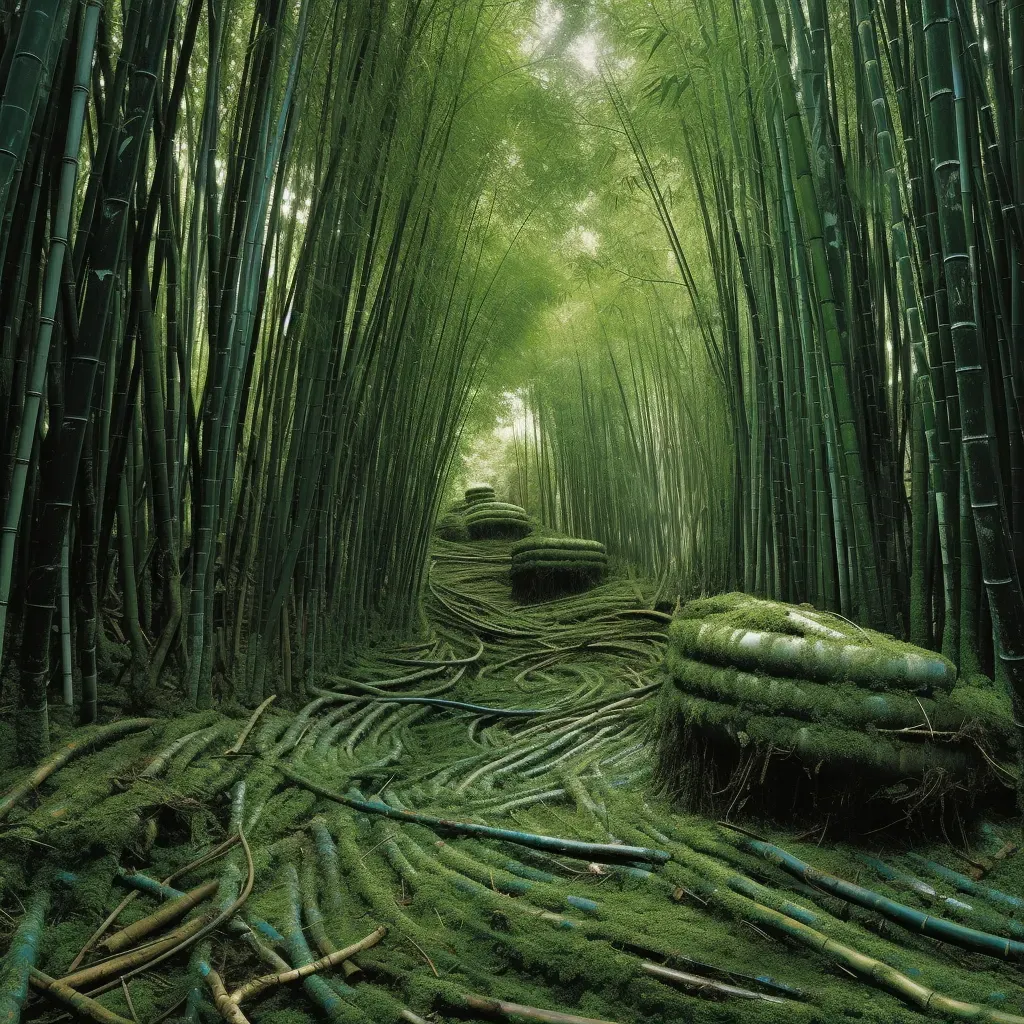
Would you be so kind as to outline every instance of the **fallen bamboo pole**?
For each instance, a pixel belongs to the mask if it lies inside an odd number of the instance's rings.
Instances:
[[[460,993],[459,997],[466,1008],[504,1017],[520,1017],[549,1024],[616,1024],[612,1022],[583,1017],[572,1014],[524,1005],[495,998],[471,993]]]
[[[348,959],[360,952],[373,947],[383,939],[387,933],[387,926],[380,926],[361,940],[311,963],[278,973],[261,976],[246,983],[230,994],[230,1001],[236,1005],[268,988],[301,980],[321,970],[328,968]]]
[[[1008,960],[1024,960],[1024,942],[992,934],[929,915],[815,868],[779,847],[761,840],[745,839],[741,847],[782,868],[788,873],[820,890],[843,900],[876,912],[909,930],[959,946],[963,948]]]
[[[158,930],[182,917],[217,891],[218,882],[214,880],[192,889],[180,897],[165,904],[153,913],[131,924],[110,936],[99,944],[108,953],[113,954],[129,948],[150,933]]]
[[[126,720],[110,724],[91,731],[85,736],[72,741],[42,764],[33,772],[7,792],[0,800],[0,820],[3,820],[19,801],[53,774],[72,760],[109,741],[150,727],[158,720],[150,718]]]
[[[707,991],[719,995],[775,1003],[787,1003],[785,999],[711,979],[698,975],[669,968],[659,964],[645,961],[640,964],[641,970],[652,976],[695,992]]]
[[[278,771],[290,780],[316,794],[360,811],[427,826],[432,829],[506,841],[537,849],[546,850],[578,859],[613,862],[632,861],[661,864],[669,861],[670,855],[663,851],[641,847],[613,844],[591,843],[492,827],[474,823],[438,818],[413,811],[401,810],[382,803],[359,800],[330,791],[280,765],[276,765]]]
[[[32,987],[81,1016],[85,1016],[101,1024],[137,1024],[132,1021],[103,1006],[97,1001],[81,993],[33,967],[29,980]]]

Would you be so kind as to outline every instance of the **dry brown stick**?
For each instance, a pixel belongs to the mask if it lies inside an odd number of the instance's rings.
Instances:
[[[387,933],[387,927],[382,925],[359,941],[343,949],[339,950],[309,964],[283,972],[261,976],[246,983],[234,991],[229,998],[236,1004],[270,987],[300,980],[318,971],[332,966],[374,946],[382,940]]]
[[[610,1022],[529,1006],[471,993],[460,993],[460,997],[465,1006],[471,1009],[506,1017],[511,1016],[522,1017],[551,1024],[615,1024]]]
[[[223,754],[238,754],[260,717],[266,709],[276,698],[277,694],[273,694],[265,699],[254,712],[234,744],[225,750]]]
[[[79,988],[99,982],[115,976],[114,986],[119,984],[117,977],[123,972],[148,966],[150,962],[199,932],[213,919],[213,915],[209,914],[191,920],[161,939],[101,962],[82,969],[59,979],[61,983],[71,988]]]
[[[126,1003],[132,1016],[133,1021],[137,1024],[140,1024],[139,1019],[132,1000],[128,983],[121,978],[121,984]]]
[[[399,1014],[400,1018],[410,1024],[430,1024],[427,1020],[404,1007]]]
[[[418,950],[430,967],[436,978],[441,978],[434,963],[431,959],[418,943],[408,935],[403,936]]]
[[[119,1015],[103,1006],[95,1000],[84,995],[33,967],[29,981],[33,987],[53,1000],[67,1007],[83,1017],[87,1017],[102,1024],[134,1024],[130,1020]]]
[[[137,896],[138,892],[133,890],[122,900],[94,932],[71,963],[68,969],[69,973],[74,972],[105,932]]]
[[[698,975],[676,970],[655,963],[644,961],[640,966],[644,972],[660,979],[679,985],[692,991],[700,992],[705,990],[715,994],[774,1003],[786,1003],[785,999],[711,979]]]
[[[45,762],[0,798],[0,821],[4,818],[21,799],[74,758],[83,755],[96,746],[113,739],[148,728],[155,723],[155,718],[125,720],[101,727],[78,739],[72,741]]]
[[[208,965],[203,964],[202,971],[205,981],[211,992],[216,1007],[222,1018],[229,1024],[249,1024],[248,1020],[240,1008],[229,995],[218,972]]]
[[[110,936],[98,945],[111,954],[130,948],[147,935],[162,928],[185,915],[195,907],[216,893],[219,883],[213,880],[196,887],[177,899],[172,900],[164,904],[153,913],[131,924]]]

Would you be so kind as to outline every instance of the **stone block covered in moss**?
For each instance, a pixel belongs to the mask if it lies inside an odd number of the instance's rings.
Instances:
[[[493,487],[489,485],[475,485],[468,488],[465,492],[465,501],[468,506],[478,502],[493,501],[495,498],[495,492]]]

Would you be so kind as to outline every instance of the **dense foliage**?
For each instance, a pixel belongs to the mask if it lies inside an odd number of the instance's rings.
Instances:
[[[611,552],[672,581],[682,595],[733,589],[816,605],[944,652],[968,675],[981,669],[1002,676],[1023,695],[1024,613],[1019,578],[1024,532],[1020,420],[1021,220],[1024,101],[1024,25],[1019,4],[936,2],[679,3],[639,2],[592,7],[551,86],[544,116],[571,132],[561,186],[571,216],[557,239],[574,257],[547,260],[559,287],[509,361],[498,361],[493,392],[507,396],[497,469],[471,450],[467,473],[497,473],[550,523],[605,540]],[[551,246],[550,228],[524,236],[542,253]]]
[[[266,690],[300,690],[312,660],[353,648],[373,629],[405,626],[415,613],[427,541],[486,325],[501,305],[489,221],[502,196],[495,168],[501,125],[479,103],[501,61],[505,13],[477,5],[254,0],[91,2],[31,0],[2,14],[0,348],[0,449],[3,453],[0,552],[0,666],[15,693],[21,755],[30,760],[47,746],[47,691],[60,665],[66,705],[79,679],[81,720],[97,715],[97,679],[123,680],[132,704],[147,706],[165,681],[176,697],[203,708],[216,696],[258,701]]]

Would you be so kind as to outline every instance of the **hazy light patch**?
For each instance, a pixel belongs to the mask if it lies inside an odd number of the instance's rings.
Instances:
[[[569,53],[581,70],[589,74],[596,74],[599,69],[599,62],[601,55],[601,49],[599,39],[596,33],[586,33],[575,38],[568,48]]]
[[[573,207],[577,214],[584,216],[592,209],[596,202],[596,197],[593,192],[589,192],[586,196],[575,204]]]
[[[533,430],[533,419],[532,414],[528,409],[521,394],[514,392],[504,392],[502,398],[506,406],[506,410],[499,418],[494,430],[494,438],[502,443],[507,444],[515,438],[526,436],[527,432]]]
[[[286,187],[282,192],[281,213],[286,217],[293,217],[299,223],[303,225],[307,223],[311,208],[310,202],[308,199],[300,205],[296,206],[296,196],[291,189]]]
[[[525,438],[532,435],[534,428],[534,420],[520,392],[506,391],[499,397],[503,409],[497,416],[492,431],[475,439],[465,457],[461,485],[465,487],[486,484],[502,489],[503,482],[503,472],[508,463],[507,447],[515,443],[522,444]]]
[[[600,246],[600,236],[592,230],[578,225],[568,233],[567,240],[568,244],[575,250],[583,252],[592,257],[596,255]]]
[[[521,52],[527,57],[537,56],[546,44],[554,38],[564,18],[564,13],[560,7],[549,0],[540,0],[537,6],[532,29],[526,32],[520,44]]]

